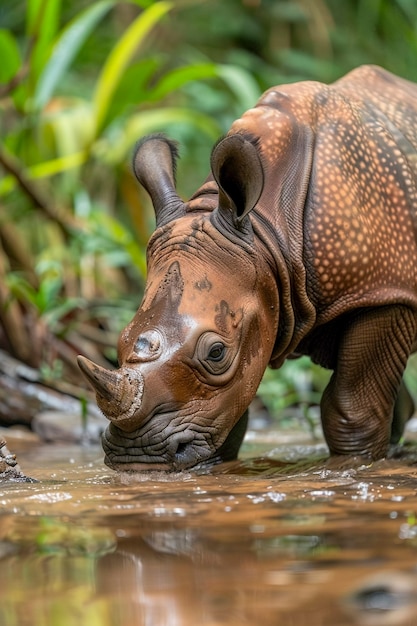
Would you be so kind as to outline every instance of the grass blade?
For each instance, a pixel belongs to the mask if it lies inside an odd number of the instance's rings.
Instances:
[[[61,0],[49,1],[51,0],[28,0],[27,13],[27,35],[32,38],[34,45],[30,57],[30,78],[29,83],[30,89],[35,88],[38,76],[40,75],[49,55],[53,40],[59,27],[59,23],[61,12]]]
[[[172,7],[172,3],[164,1],[157,2],[141,13],[125,32],[121,38],[114,47],[110,54],[98,79],[93,98],[95,113],[96,135],[98,135],[104,126],[110,105],[115,92],[126,68],[131,61],[133,56],[144,41],[148,34],[157,23]]]
[[[176,68],[164,76],[159,82],[154,89],[148,92],[147,97],[148,101],[155,100],[160,100],[189,82],[199,80],[217,77],[218,73],[217,66],[212,63],[207,63],[203,64],[192,65]]]
[[[12,33],[4,29],[0,29],[0,58],[2,59],[2,63],[0,67],[0,83],[7,83],[17,72],[21,63],[20,55],[17,42]]]
[[[70,23],[57,40],[52,50],[49,60],[44,69],[39,79],[34,96],[34,105],[35,109],[40,109],[48,102],[65,72],[90,34],[97,24],[115,3],[115,0],[104,0],[94,4],[85,10],[74,19]]]

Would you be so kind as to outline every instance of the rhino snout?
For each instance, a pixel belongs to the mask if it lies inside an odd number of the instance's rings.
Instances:
[[[96,393],[97,404],[105,416],[111,421],[117,423],[122,427],[122,422],[131,421],[136,416],[141,407],[144,387],[143,375],[136,367],[123,367],[118,370],[108,370],[94,363],[83,356],[79,356],[77,359],[78,364],[82,372],[94,389]],[[134,419],[135,425],[137,425],[137,419]]]
[[[103,434],[102,443],[105,454],[105,463],[113,469],[123,471],[164,470],[182,470],[204,464],[210,464],[219,460],[213,453],[215,452],[208,444],[205,438],[191,427],[182,429],[180,419],[176,425],[176,420],[169,416],[160,416],[150,429],[141,427],[131,433],[127,433],[121,430],[115,422],[111,423]]]

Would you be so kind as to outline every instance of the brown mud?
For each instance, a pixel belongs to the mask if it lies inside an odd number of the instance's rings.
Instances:
[[[417,612],[417,448],[411,443],[396,458],[367,465],[334,469],[326,463],[326,449],[322,444],[273,446],[271,441],[246,443],[240,461],[216,467],[211,473],[167,473],[116,474],[104,466],[99,447],[59,446],[32,446],[18,456],[23,471],[39,482],[31,483],[6,482],[0,486],[0,623],[9,626],[96,626],[226,626],[286,624],[290,626],[415,625]]]

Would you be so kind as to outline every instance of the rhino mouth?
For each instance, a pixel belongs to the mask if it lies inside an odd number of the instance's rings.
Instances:
[[[193,469],[205,469],[222,462],[236,459],[247,428],[248,418],[248,410],[241,417],[226,436],[223,442],[215,446],[214,441],[215,432],[211,429],[203,429],[192,423],[185,425],[174,419],[158,419],[155,415],[146,426],[130,433],[123,431],[112,422],[102,436],[102,443],[105,454],[105,463],[112,469],[119,471],[143,471],[152,470],[179,471]]]
[[[105,454],[104,463],[112,469],[120,471],[139,471],[154,470],[175,471],[193,468],[205,464],[210,465],[221,461],[202,434],[187,428],[177,433],[167,433],[164,438],[160,432],[157,439],[137,431],[127,433],[111,423],[102,435],[102,444]]]

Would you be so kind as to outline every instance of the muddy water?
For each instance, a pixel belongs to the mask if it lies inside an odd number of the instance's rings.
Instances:
[[[247,444],[241,462],[219,467],[212,473],[119,475],[103,467],[101,449],[60,447],[34,449],[19,457],[24,471],[40,481],[36,483],[0,485],[0,624],[6,626],[238,626],[264,626],[415,625],[417,621],[417,450],[411,446],[401,457],[369,466],[328,468],[324,446],[276,448],[266,456]]]

